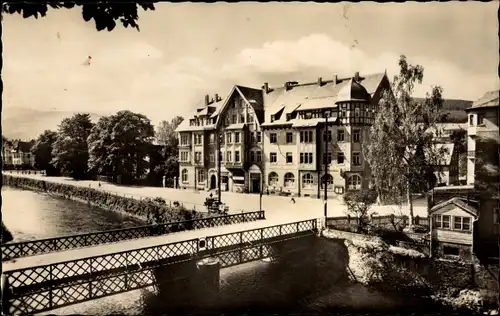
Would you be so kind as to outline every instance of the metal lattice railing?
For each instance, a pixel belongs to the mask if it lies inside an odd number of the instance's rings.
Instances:
[[[150,225],[121,229],[73,235],[20,242],[10,243],[2,245],[2,261],[17,258],[47,253],[72,249],[99,245],[133,239],[163,235],[175,232],[190,230],[255,221],[261,219],[265,219],[265,215],[264,211],[256,211],[236,214],[183,221],[164,223],[156,225]]]
[[[275,243],[302,237],[317,232],[317,220],[311,220],[256,229],[208,237],[204,240],[196,239],[110,254],[60,262],[52,264],[28,268],[5,271],[9,286],[9,307],[8,314],[29,314],[69,305],[148,286],[155,285],[154,269],[161,266],[184,262],[197,258],[216,256],[220,258],[222,267],[225,267],[261,259],[270,256],[269,245]]]

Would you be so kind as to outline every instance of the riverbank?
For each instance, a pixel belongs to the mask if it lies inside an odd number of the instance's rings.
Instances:
[[[332,230],[325,230],[322,235],[326,238],[335,242],[345,248],[346,266],[352,281],[382,291],[404,293],[410,296],[424,297],[457,310],[466,310],[474,312],[481,311],[483,304],[491,304],[495,297],[492,293],[498,289],[482,288],[483,284],[477,280],[478,268],[474,263],[470,263],[430,258],[426,255],[418,251],[389,245],[380,238]]]
[[[92,206],[101,208],[110,211],[124,214],[141,220],[146,223],[151,222],[153,219],[158,222],[169,222],[189,220],[204,217],[204,213],[188,210],[181,206],[174,206],[166,205],[162,199],[146,199],[140,200],[132,198],[119,196],[96,189],[76,186],[52,182],[41,179],[36,179],[23,177],[19,177],[3,174],[3,185],[18,188],[30,190],[88,204]]]

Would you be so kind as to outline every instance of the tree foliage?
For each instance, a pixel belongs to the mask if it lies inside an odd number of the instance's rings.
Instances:
[[[53,158],[52,153],[55,141],[57,140],[57,133],[53,131],[49,130],[45,130],[36,140],[34,146],[30,149],[35,158],[35,168],[41,170],[45,170],[49,174],[53,173],[54,170],[52,162],[51,164]]]
[[[442,109],[443,103],[441,87],[433,87],[431,92],[422,102],[411,97],[415,86],[423,81],[424,69],[421,65],[414,66],[408,63],[405,56],[401,56],[399,61],[400,71],[394,78],[391,91],[386,91],[380,101],[374,124],[371,128],[369,139],[364,145],[364,155],[371,169],[377,191],[382,201],[390,200],[399,204],[406,200],[410,208],[410,215],[413,219],[412,193],[423,193],[435,185],[434,167],[440,164],[444,154],[444,147],[436,146],[432,130],[436,130],[436,123],[443,121]]]
[[[356,190],[352,191],[349,191],[344,194],[343,199],[346,206],[348,214],[357,218],[359,222],[358,225],[358,231],[362,231],[366,228],[369,223],[369,219],[368,214],[370,208],[377,200],[377,196],[376,191],[372,190]]]
[[[178,165],[179,167],[178,158],[178,144],[179,142],[177,134],[175,131],[184,119],[179,116],[175,116],[170,122],[166,121],[161,121],[156,131],[156,139],[158,143],[163,146],[162,157],[163,155],[163,163],[155,167],[154,171],[156,175],[161,176],[165,175],[168,178],[179,177]]]
[[[35,17],[33,18],[45,17],[49,9],[63,9],[61,8],[71,9],[77,7],[81,8],[82,12],[82,18],[87,22],[94,20],[97,31],[106,29],[111,32],[119,21],[124,27],[131,27],[139,30],[138,19],[138,11],[139,7],[146,11],[149,10],[155,10],[154,3],[157,1],[140,2],[136,1],[124,2],[92,1],[73,1],[51,2],[38,2],[15,1],[2,4],[2,12],[12,14],[20,14],[25,18]]]
[[[88,138],[90,158],[89,163],[89,169],[97,174],[109,176],[116,179],[120,175],[123,181],[130,181],[142,178],[149,164],[146,160],[151,150],[154,134],[154,130],[149,119],[143,115],[126,110],[118,112],[114,115],[101,118],[92,130]]]
[[[57,168],[63,172],[69,173],[72,178],[81,179],[87,175],[89,154],[88,151],[87,138],[93,126],[90,118],[90,114],[84,113],[85,114],[79,113],[70,118],[63,119],[59,127],[56,140],[53,144],[52,154],[53,158],[51,163]]]

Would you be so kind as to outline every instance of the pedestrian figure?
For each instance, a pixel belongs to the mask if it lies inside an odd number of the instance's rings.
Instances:
[[[101,188],[101,184],[102,183],[98,182],[98,187]]]
[[[291,201],[294,205],[296,203],[295,199],[293,198],[295,197],[291,197]]]

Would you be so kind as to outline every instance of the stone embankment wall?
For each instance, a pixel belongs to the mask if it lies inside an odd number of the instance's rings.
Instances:
[[[140,200],[118,196],[99,190],[91,188],[81,187],[45,181],[42,179],[34,179],[7,175],[3,175],[3,185],[19,188],[32,190],[58,196],[76,201],[83,202],[103,209],[126,214],[148,222],[153,218],[161,218],[161,222],[169,222],[187,220],[203,217],[203,213],[187,210],[180,206],[172,207],[158,203],[152,200]]]
[[[493,292],[499,292],[491,280],[491,276],[486,273],[479,263],[467,263],[463,262],[430,258],[425,254],[414,250],[389,245],[380,238],[352,233],[330,230],[323,231],[323,236],[345,246],[347,259],[346,268],[349,272],[351,280],[386,291],[406,292],[410,295],[418,295],[431,298],[442,303],[458,308],[479,309],[483,305],[495,304]]]

